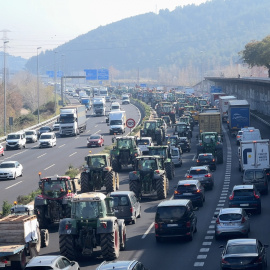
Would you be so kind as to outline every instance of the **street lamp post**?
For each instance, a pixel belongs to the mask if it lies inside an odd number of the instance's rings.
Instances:
[[[4,135],[6,135],[6,44],[10,41],[4,41],[4,79],[3,77],[4,81]]]
[[[40,110],[39,112],[40,103],[39,88],[39,59],[38,55],[39,56],[38,52],[40,48],[41,50],[41,47],[38,47],[37,49],[37,95],[38,99],[37,97],[38,101],[37,99],[38,106],[37,111],[38,109],[38,123],[40,123]]]
[[[63,87],[61,83],[61,104],[63,107],[64,105],[64,93],[63,89],[66,90],[65,87],[65,83],[64,70],[64,59],[65,55],[63,53],[61,56],[61,66],[62,76],[63,78],[64,77],[64,81],[61,77],[61,82],[63,82],[64,83]]]
[[[57,102],[57,95],[56,91],[57,93],[56,77],[57,76],[56,71],[56,57],[57,51],[55,51],[54,54],[54,84],[55,100],[55,112],[56,114]]]

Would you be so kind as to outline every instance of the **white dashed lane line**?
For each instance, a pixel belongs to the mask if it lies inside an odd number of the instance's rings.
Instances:
[[[52,167],[56,165],[54,164],[52,164],[52,165],[44,169],[45,170],[47,170]]]
[[[70,157],[74,155],[78,153],[76,152],[73,153],[68,156]]]
[[[46,155],[48,153],[45,153],[41,155],[36,158],[40,158]]]
[[[66,145],[64,144],[62,145],[61,145],[57,148],[60,148]]]
[[[6,190],[21,183],[23,182],[21,181],[18,182],[10,186],[5,188]]]

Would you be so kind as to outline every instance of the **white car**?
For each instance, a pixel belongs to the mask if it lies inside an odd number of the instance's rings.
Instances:
[[[46,132],[48,133],[43,133],[40,135],[39,142],[39,148],[46,147],[51,147],[56,146],[56,136],[54,132]]]
[[[173,162],[175,166],[181,166],[182,164],[182,158],[180,150],[178,147],[172,147],[170,151],[171,151],[171,156],[172,162]]]
[[[149,150],[148,146],[154,146],[154,144],[151,137],[142,137],[137,139],[137,145],[138,147],[141,151],[143,155],[144,155],[148,154]]]
[[[21,176],[23,176],[23,166],[17,161],[5,161],[1,163],[0,168],[0,179],[16,179],[16,177]]]

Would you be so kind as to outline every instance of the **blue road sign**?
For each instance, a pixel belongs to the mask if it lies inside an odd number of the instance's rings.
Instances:
[[[57,77],[63,77],[64,75],[63,71],[57,71]]]
[[[148,85],[144,84],[140,84],[140,87],[146,87]]]
[[[107,69],[98,69],[98,78],[96,79],[101,80],[109,80],[109,70]]]
[[[54,76],[54,71],[46,71],[46,74],[51,78],[55,77]]]
[[[97,69],[86,69],[84,70],[86,74],[86,80],[97,80]]]
[[[102,85],[103,83],[103,81],[99,81],[99,84]]]

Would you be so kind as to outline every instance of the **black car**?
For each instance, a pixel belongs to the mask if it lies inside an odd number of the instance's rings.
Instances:
[[[259,214],[261,214],[261,198],[260,193],[259,193],[254,185],[235,185],[233,188],[231,195],[229,197],[229,207],[235,207],[239,208],[239,207],[244,209],[247,211],[255,211]]]
[[[194,209],[191,200],[183,199],[178,199],[174,200],[166,200],[161,202],[157,207],[155,218],[155,234],[157,242],[161,242],[164,238],[171,238],[175,239],[177,237],[184,237],[191,241],[193,240],[193,236],[197,229],[197,218],[194,212]]]
[[[180,146],[183,152],[190,152],[191,148],[189,140],[187,137],[179,137],[180,142],[179,143]]]
[[[253,269],[253,270],[257,269],[259,270],[266,269],[267,265],[267,260],[266,249],[269,245],[263,245],[259,240],[255,239],[232,239],[227,242],[226,246],[220,246],[220,248],[224,248],[221,256],[221,260],[220,265],[222,270],[237,269]]]
[[[203,153],[199,154],[196,162],[197,164],[195,165],[199,166],[208,165],[211,171],[217,170],[216,169],[216,160],[212,153]]]
[[[38,136],[39,138],[42,133],[52,132],[52,128],[48,126],[43,126],[45,127],[41,127],[38,132]]]

